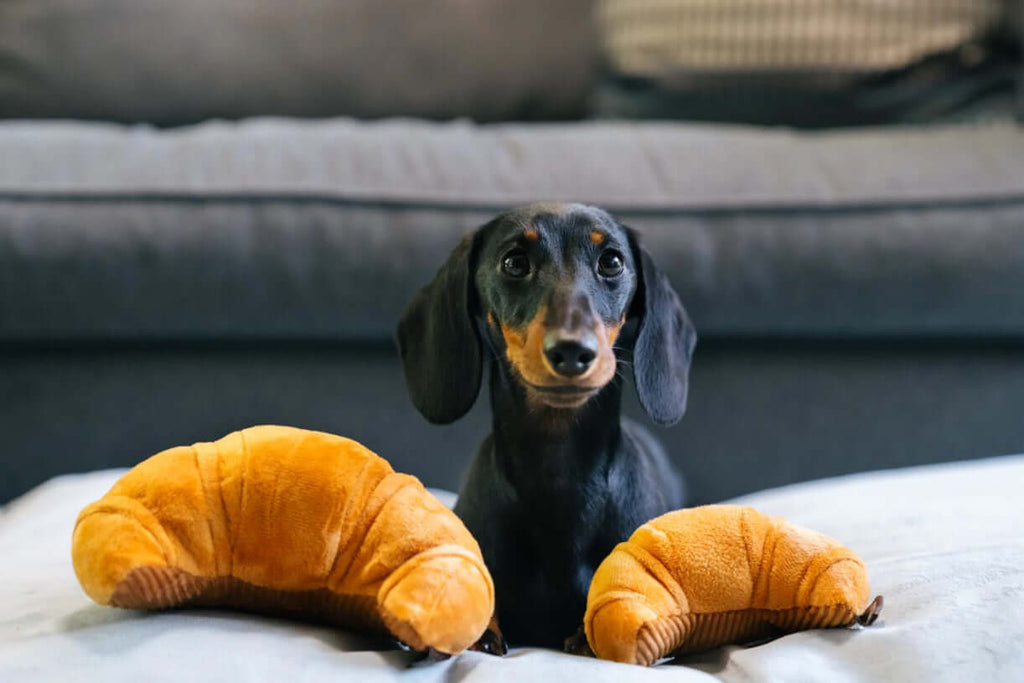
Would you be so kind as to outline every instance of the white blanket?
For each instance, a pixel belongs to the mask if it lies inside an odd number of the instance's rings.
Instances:
[[[0,511],[0,682],[91,681],[110,683],[152,681],[387,681],[572,681],[576,683],[703,680],[840,681],[1024,681],[1024,455],[971,462],[867,474],[789,487],[748,496],[740,501],[833,536],[857,551],[868,565],[873,592],[886,596],[882,618],[872,627],[796,633],[756,647],[727,647],[677,663],[643,669],[537,649],[515,649],[505,659],[471,652],[446,662],[408,667],[408,653],[372,650],[373,644],[337,630],[230,612],[204,611],[145,614],[92,605],[79,588],[69,561],[70,534],[77,511],[106,491],[121,472],[109,471],[55,478]]]

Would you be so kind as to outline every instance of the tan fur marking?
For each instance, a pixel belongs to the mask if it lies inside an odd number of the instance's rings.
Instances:
[[[555,373],[543,351],[543,339],[547,329],[544,323],[547,307],[541,307],[531,321],[521,330],[502,324],[500,328],[506,343],[506,356],[513,367],[527,383],[541,387],[571,385],[598,390],[614,378],[617,362],[613,347],[624,322],[624,318],[614,325],[608,326],[596,320],[594,328],[599,340],[597,359],[589,370],[581,376],[570,379],[559,376]],[[539,400],[536,396],[530,395],[535,402]]]
[[[506,356],[512,365],[527,382],[539,385],[554,384],[554,379],[543,355],[544,320],[546,313],[546,307],[541,307],[533,318],[523,330],[518,330],[502,324],[501,330],[506,343]]]
[[[524,230],[523,234],[526,239],[534,242],[539,239],[539,233],[537,229],[531,229]]]
[[[604,234],[600,232],[595,230],[590,233],[590,241],[595,245],[600,245],[604,242],[606,238]]]
[[[607,344],[611,349],[614,345],[618,337],[625,322],[625,313],[622,318],[616,324],[604,327]]]
[[[614,377],[617,364],[617,359],[614,352],[614,345],[621,330],[625,317],[616,324],[609,326],[597,321],[595,327],[599,340],[599,347],[596,361],[591,369],[583,377],[592,376],[594,381],[599,381],[602,386]]]

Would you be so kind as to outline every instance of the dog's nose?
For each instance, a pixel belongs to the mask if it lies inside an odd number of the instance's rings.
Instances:
[[[567,377],[573,377],[581,375],[588,369],[596,357],[598,349],[598,341],[596,335],[592,332],[587,332],[580,336],[569,336],[560,331],[553,331],[546,334],[543,341],[543,351],[552,368],[557,374]]]

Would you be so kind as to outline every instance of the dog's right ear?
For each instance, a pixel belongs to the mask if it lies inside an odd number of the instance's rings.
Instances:
[[[405,311],[397,327],[397,341],[407,386],[414,405],[431,422],[441,424],[450,423],[464,415],[472,406],[479,392],[482,372],[481,347],[470,310],[472,289],[471,278],[475,235],[471,234],[462,240],[439,270],[432,281],[420,290]]]
[[[644,248],[635,232],[627,228],[630,244],[638,270],[638,285],[630,313],[639,320],[639,327],[633,349],[633,374],[640,403],[655,423],[667,427],[680,420],[686,409],[690,366],[697,339],[696,330],[665,274],[656,267],[650,253]]]

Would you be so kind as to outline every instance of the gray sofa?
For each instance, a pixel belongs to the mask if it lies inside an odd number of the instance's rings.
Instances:
[[[245,425],[274,422],[332,431],[356,438],[429,485],[452,489],[489,425],[485,395],[467,417],[450,426],[431,426],[415,412],[407,398],[391,335],[402,308],[462,235],[505,207],[538,199],[576,200],[600,204],[640,231],[680,293],[702,336],[694,361],[689,412],[679,425],[657,432],[686,476],[691,503],[709,502],[779,484],[860,471],[1024,451],[1024,131],[1010,121],[859,128],[814,132],[744,126],[609,120],[548,123],[329,118],[253,118],[162,129],[136,123],[141,109],[117,112],[94,100],[80,117],[116,121],[59,120],[59,93],[11,104],[23,82],[0,80],[0,198],[0,503],[57,474],[129,465],[166,446],[214,438]],[[518,119],[581,116],[578,94],[549,111],[522,103],[543,101],[543,91],[520,88]],[[365,112],[341,102],[327,108],[338,114],[416,113],[408,102]],[[595,76],[583,67],[564,72],[582,93]],[[282,114],[271,100],[260,112]],[[641,416],[632,397],[626,411]]]

